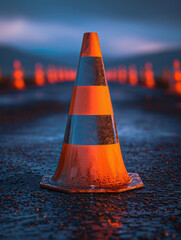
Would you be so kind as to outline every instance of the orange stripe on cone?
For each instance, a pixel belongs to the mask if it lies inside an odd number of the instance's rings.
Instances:
[[[71,104],[69,112],[70,115],[112,115],[113,113],[112,105],[109,90],[107,86],[74,86]]]
[[[80,57],[102,57],[102,55],[99,42],[98,35],[97,33],[92,32],[90,33],[85,33],[83,39],[82,47]]]
[[[63,146],[61,155],[57,169],[52,179],[53,181],[57,182],[61,182],[61,186],[68,186],[73,189],[77,189],[77,183],[79,183],[79,188],[84,189],[88,188],[92,185],[96,187],[103,188],[120,188],[124,184],[130,182],[131,179],[128,174],[125,167],[122,156],[120,148],[119,143],[115,144],[105,145],[73,145],[64,143]],[[109,160],[112,159],[112,161]]]

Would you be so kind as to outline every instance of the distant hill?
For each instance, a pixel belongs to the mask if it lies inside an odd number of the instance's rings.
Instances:
[[[42,55],[33,54],[8,46],[4,46],[0,45],[0,66],[2,69],[3,74],[7,75],[11,74],[12,68],[12,64],[15,59],[19,59],[26,71],[26,75],[32,75],[34,71],[34,67],[35,63],[40,62],[46,67],[47,65],[52,64],[59,66],[72,66],[77,67],[78,63],[78,56],[72,55],[61,56],[56,58],[46,57]],[[153,64],[153,68],[156,75],[160,75],[164,67],[172,68],[172,63],[174,59],[179,59],[181,62],[181,48],[172,50],[144,55],[140,55],[132,57],[126,58],[115,59],[104,58],[104,61],[106,69],[110,67],[117,67],[124,64],[124,65],[128,66],[131,64],[135,64],[138,70],[144,66],[145,62],[150,62]]]
[[[129,66],[130,64],[134,64],[138,67],[136,68],[139,69],[144,66],[145,63],[147,62],[151,62],[153,65],[154,73],[155,71],[156,75],[160,75],[164,67],[168,67],[171,68],[174,59],[179,59],[181,63],[181,49],[173,49],[175,50],[170,50],[162,52],[152,53],[153,54],[142,55],[126,58],[116,59],[110,60],[105,60],[105,65],[108,67],[115,67],[123,64],[127,66]]]
[[[22,65],[25,69],[26,70],[26,74],[31,75],[33,74],[34,70],[34,66],[37,62],[41,62],[44,66],[46,66],[50,64],[53,64],[58,66],[62,65],[63,66],[67,66],[67,64],[60,60],[60,62],[58,59],[54,59],[42,56],[42,55],[31,54],[31,53],[11,47],[7,46],[0,46],[0,67],[2,68],[3,74],[9,75],[11,73],[13,61],[17,59],[21,61]]]

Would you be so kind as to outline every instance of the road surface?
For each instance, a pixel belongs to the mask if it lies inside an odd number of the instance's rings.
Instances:
[[[179,239],[181,218],[179,218],[180,210],[180,185],[181,133],[181,98],[167,94],[160,90],[152,90],[141,87],[135,87],[110,83],[110,89],[121,148],[126,167],[129,172],[138,172],[144,184],[144,188],[117,194],[68,194],[40,188],[40,180],[44,174],[50,174],[55,171],[60,155],[73,87],[73,83],[62,83],[55,85],[51,85],[40,88],[32,88],[22,92],[13,92],[0,95],[0,178],[0,190],[1,194],[0,203],[0,222],[1,226],[0,239],[110,239]]]

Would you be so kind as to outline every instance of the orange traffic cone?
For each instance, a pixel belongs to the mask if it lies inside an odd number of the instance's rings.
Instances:
[[[15,60],[13,63],[14,70],[13,71],[12,78],[13,76],[13,87],[18,90],[24,90],[25,88],[24,74],[23,70],[21,66],[21,62],[19,60]]]
[[[89,192],[93,193],[102,192],[120,192],[144,186],[141,180],[137,173],[128,173],[125,167],[122,156],[111,102],[109,90],[105,76],[105,72],[97,33],[85,33],[80,56],[79,66],[74,88],[64,139],[61,155],[57,169],[53,176],[44,176],[39,186],[56,190],[70,192]]]

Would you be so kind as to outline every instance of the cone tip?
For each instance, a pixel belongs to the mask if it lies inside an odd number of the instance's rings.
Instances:
[[[94,32],[85,32],[84,35],[98,35],[98,33]]]
[[[84,34],[82,46],[80,57],[102,57],[99,41],[98,34],[95,32],[88,32],[84,33]]]

